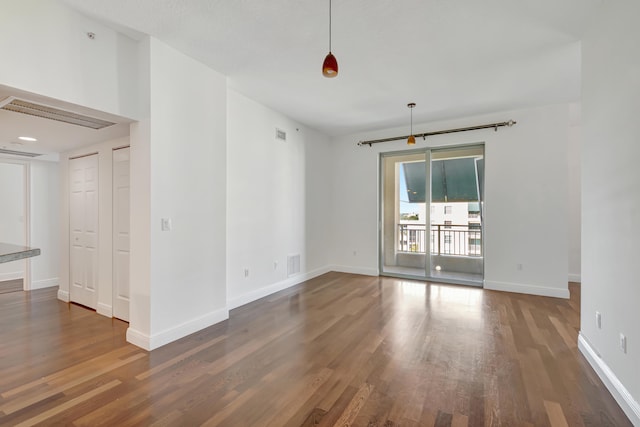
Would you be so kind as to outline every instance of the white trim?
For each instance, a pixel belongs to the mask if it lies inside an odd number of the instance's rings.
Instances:
[[[484,289],[491,290],[511,292],[535,295],[552,297],[568,299],[570,296],[567,283],[564,288],[556,288],[531,285],[502,282],[490,281],[484,280]]]
[[[111,305],[108,305],[103,303],[99,303],[98,302],[96,311],[97,313],[106,317],[112,318],[113,316],[113,309]]]
[[[59,289],[57,293],[57,298],[62,301],[67,302],[69,302],[70,301],[70,297],[69,292],[65,290]]]
[[[578,347],[580,351],[584,356],[620,406],[634,426],[640,426],[640,406],[622,383],[590,344],[580,331],[578,338]]]
[[[225,307],[178,325],[165,330],[159,333],[150,336],[132,329],[131,327],[127,329],[126,337],[127,341],[137,346],[149,351],[160,347],[220,322],[228,319],[229,315],[229,310]]]
[[[145,350],[149,351],[151,350],[150,345],[150,337],[147,335],[140,332],[129,327],[126,332],[126,341],[132,344]]]
[[[572,282],[581,283],[581,275],[579,274],[569,274],[568,279],[568,281]]]
[[[31,165],[28,161],[24,166],[24,194],[25,200],[24,207],[25,231],[24,229],[26,246],[31,247]],[[24,266],[25,269],[24,290],[33,290],[32,284],[31,257],[25,259]]]
[[[329,267],[323,267],[303,274],[299,274],[286,279],[250,292],[241,295],[233,298],[227,301],[227,305],[230,310],[236,308],[272,294],[291,287],[303,282],[314,278],[330,271]]]
[[[56,277],[54,278],[45,279],[33,281],[31,285],[31,290],[40,289],[51,287],[54,287],[59,285],[59,278]]]
[[[17,272],[4,273],[0,273],[0,281],[7,281],[11,280],[24,279],[24,271],[15,271]]]
[[[330,267],[330,271],[340,272],[344,273],[357,274],[371,276],[379,276],[379,273],[378,269],[371,268],[357,267],[350,266],[332,265]]]

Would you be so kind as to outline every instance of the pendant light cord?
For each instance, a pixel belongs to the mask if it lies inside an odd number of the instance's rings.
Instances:
[[[413,135],[412,126],[412,119],[413,107],[411,107],[410,110],[411,110],[410,117],[411,117],[410,122],[411,123],[410,126],[410,131],[411,135]]]
[[[332,11],[331,7],[333,1],[329,0],[330,5],[329,6],[329,52],[331,52],[331,39],[332,25],[331,21]]]

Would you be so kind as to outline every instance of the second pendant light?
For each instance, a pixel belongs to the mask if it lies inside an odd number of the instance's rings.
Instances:
[[[416,143],[415,138],[414,134],[413,136],[412,123],[412,114],[413,108],[417,105],[414,103],[410,103],[406,105],[411,109],[410,135],[407,140],[407,145],[413,145]]]
[[[322,68],[322,72],[325,77],[332,78],[338,76],[338,65],[337,60],[331,51],[331,0],[329,0],[329,54],[325,57]]]

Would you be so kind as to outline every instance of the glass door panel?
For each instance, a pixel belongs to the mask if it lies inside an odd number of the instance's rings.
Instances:
[[[427,228],[428,220],[426,208],[429,196],[427,191],[427,153],[382,154],[381,159],[381,184],[380,269],[383,274],[421,278],[425,279],[429,260],[427,256],[429,245],[427,237]]]
[[[426,275],[436,280],[443,280],[469,284],[483,285],[483,212],[484,146],[469,146],[460,148],[431,150],[431,183],[432,187],[430,203],[430,268]]]

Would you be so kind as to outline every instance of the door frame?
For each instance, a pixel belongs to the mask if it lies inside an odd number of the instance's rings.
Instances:
[[[479,142],[444,145],[380,152],[378,156],[378,216],[377,220],[378,228],[378,274],[382,276],[425,281],[480,287],[484,287],[484,266],[482,283],[465,280],[455,280],[446,278],[432,277],[430,273],[431,261],[430,253],[431,249],[430,229],[431,215],[431,162],[432,158],[431,152],[436,150],[461,149],[480,146],[483,148],[483,157],[485,161],[485,165],[483,177],[483,187],[486,194],[486,181],[484,177],[486,173],[486,142]],[[425,277],[399,273],[384,272],[384,235],[383,231],[384,211],[384,157],[402,156],[425,153],[426,181],[425,196],[429,201],[428,206],[425,210],[425,239],[427,247],[425,258]],[[481,248],[483,256],[483,266],[485,262],[484,251],[485,234],[484,229],[485,200],[481,201],[481,209],[483,217],[481,222],[482,234]]]
[[[112,237],[111,235],[112,243],[111,249],[112,289],[112,310],[111,317],[119,319],[130,323],[131,311],[131,307],[130,298],[128,303],[129,307],[128,308],[127,319],[123,319],[117,316],[116,315],[116,305],[118,289],[116,285],[116,258],[115,256],[116,246],[115,242],[116,238],[116,229],[115,225],[116,221],[116,205],[114,189],[115,191],[115,176],[114,172],[116,163],[114,159],[115,154],[118,150],[127,149],[131,149],[130,145],[126,145],[122,146],[118,146],[111,149],[111,169],[112,173],[111,184],[111,195],[112,201],[111,205]],[[129,180],[131,176],[130,151],[129,152]],[[130,289],[130,273],[129,275],[129,291]],[[131,214],[129,210],[129,218]],[[129,181],[129,187],[130,185],[130,179]]]

